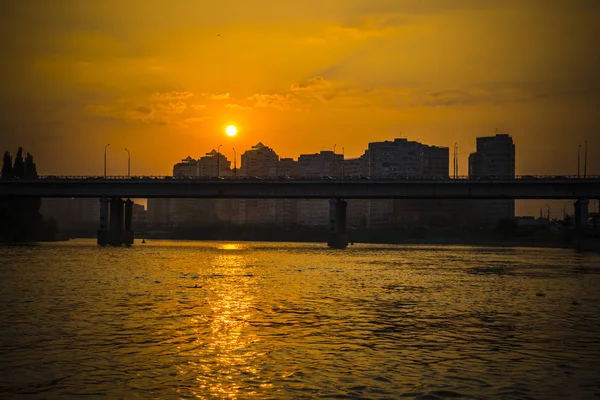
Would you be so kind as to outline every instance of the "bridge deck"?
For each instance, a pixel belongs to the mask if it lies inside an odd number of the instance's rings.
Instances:
[[[568,199],[583,198],[596,199],[600,198],[600,177],[574,178],[563,177],[547,178],[487,179],[400,179],[382,180],[360,179],[247,179],[199,179],[147,178],[143,177],[127,178],[72,177],[68,178],[52,177],[44,177],[36,180],[0,180],[0,196],[63,197],[88,197],[92,198],[107,197],[138,198],[287,198],[306,199],[313,198],[322,199],[335,197],[347,199]]]

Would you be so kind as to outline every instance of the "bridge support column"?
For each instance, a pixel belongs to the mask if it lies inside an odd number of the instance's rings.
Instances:
[[[588,223],[588,210],[589,200],[583,198],[579,198],[575,203],[575,219],[574,224],[576,236],[580,238],[585,236],[586,234]]]
[[[348,243],[348,237],[346,231],[346,212],[347,202],[338,198],[330,199],[330,229],[329,238],[327,243],[330,248],[343,249],[347,247]]]
[[[97,235],[97,241],[98,245],[104,245],[108,244],[109,224],[109,204],[107,198],[100,198],[100,226]]]
[[[125,203],[125,226],[123,240],[123,244],[128,245],[132,245],[134,240],[134,233],[132,228],[133,208],[133,202],[131,199],[127,199]]]
[[[129,199],[124,211],[124,201],[119,198],[112,198],[109,200],[105,198],[101,200],[101,220],[100,229],[98,232],[98,245],[108,245],[119,246],[125,244],[133,244],[133,232],[131,226],[133,203]],[[129,222],[126,222],[124,217],[129,217]]]

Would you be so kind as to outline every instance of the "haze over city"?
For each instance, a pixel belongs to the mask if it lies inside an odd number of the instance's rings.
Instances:
[[[81,2],[55,1],[4,2],[0,19],[1,46],[8,56],[3,64],[0,128],[2,149],[21,145],[34,154],[42,174],[102,174],[104,145],[110,142],[108,174],[126,174],[127,155],[121,148],[131,149],[133,174],[169,175],[174,162],[188,156],[198,157],[221,144],[229,159],[232,146],[240,153],[260,141],[274,148],[282,158],[344,146],[347,158],[361,155],[369,142],[403,137],[438,146],[459,146],[459,173],[467,175],[467,155],[475,150],[475,138],[505,131],[513,137],[517,148],[516,174],[576,174],[577,146],[587,140],[590,151],[588,172],[600,173],[598,115],[600,51],[591,38],[600,36],[600,5],[594,1],[361,1],[353,0],[288,2],[176,1],[166,7],[161,1]],[[228,124],[239,128],[235,138],[224,135]]]

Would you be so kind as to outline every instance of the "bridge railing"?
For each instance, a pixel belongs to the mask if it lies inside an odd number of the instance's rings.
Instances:
[[[526,175],[506,176],[480,176],[476,177],[462,176],[455,177],[435,176],[407,177],[396,177],[384,178],[361,176],[332,177],[328,176],[298,177],[273,176],[269,177],[248,176],[196,177],[179,177],[156,175],[124,176],[123,175],[107,176],[65,175],[41,175],[36,179],[45,180],[88,180],[129,181],[134,182],[152,180],[200,181],[215,180],[309,180],[362,181],[367,180],[390,181],[416,180],[423,181],[433,180],[438,181],[475,180],[536,180],[540,179],[544,180],[557,179],[600,179],[600,175],[588,175],[584,176],[572,175]]]

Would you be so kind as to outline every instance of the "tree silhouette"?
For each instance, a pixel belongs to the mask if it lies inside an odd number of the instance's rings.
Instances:
[[[52,220],[45,220],[40,212],[41,202],[41,198],[37,197],[24,197],[14,196],[10,197],[0,198],[0,242],[22,242],[46,240],[55,240],[58,230],[56,221]],[[2,169],[2,179],[23,178],[37,178],[38,175],[36,165],[31,154],[27,153],[25,159],[23,157],[23,148],[20,146],[13,162],[10,152],[6,151],[4,155]]]
[[[23,148],[19,146],[17,153],[15,157],[13,171],[13,176],[19,178],[23,178],[25,174],[25,165],[23,157]]]
[[[2,178],[3,179],[11,179],[13,176],[12,158],[9,151],[6,151],[3,158],[3,163],[1,172]]]
[[[24,177],[27,178],[36,178],[38,177],[36,165],[33,160],[33,156],[29,153],[26,154],[25,162],[25,166]]]

